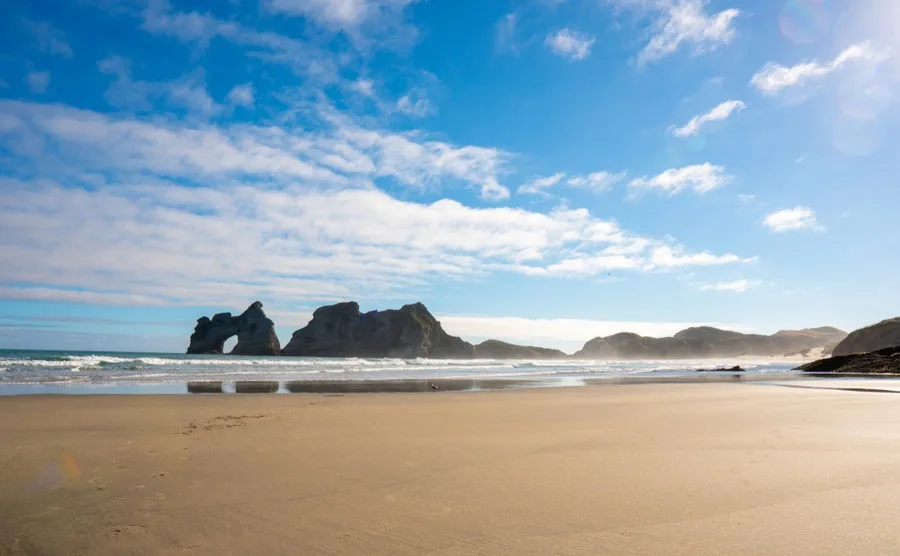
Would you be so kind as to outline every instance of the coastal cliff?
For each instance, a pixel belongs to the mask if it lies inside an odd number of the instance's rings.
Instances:
[[[191,336],[187,354],[222,354],[225,342],[233,336],[237,336],[238,341],[231,353],[233,355],[279,355],[281,351],[280,343],[276,335],[273,321],[267,318],[262,308],[262,303],[257,301],[252,304],[240,315],[235,317],[230,313],[219,313],[210,318],[204,316],[198,319],[194,332]]]
[[[749,356],[776,356],[824,346],[841,340],[847,335],[843,331],[830,327],[799,330],[783,330],[771,335],[746,334],[709,327],[695,327],[683,330],[670,337],[654,338],[626,332],[590,340],[572,357],[579,358],[616,359],[668,359]]]
[[[282,355],[291,356],[328,357],[475,358],[475,350],[472,344],[446,333],[440,324],[422,303],[405,305],[399,310],[372,311],[362,314],[356,302],[346,302],[318,308],[314,313],[312,319],[304,328],[297,330],[282,351]]]
[[[833,352],[833,356],[851,355],[849,354],[872,352],[900,345],[900,317],[895,317],[854,331],[836,346]]]

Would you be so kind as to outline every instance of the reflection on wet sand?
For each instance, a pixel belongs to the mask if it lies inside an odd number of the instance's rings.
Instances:
[[[332,381],[294,381],[285,383],[285,388],[292,393],[405,393],[435,391],[464,391],[499,390],[541,385],[541,381],[531,380],[518,380],[500,379],[484,380],[462,379],[436,379],[432,380]]]
[[[235,393],[276,393],[279,389],[279,382],[275,381],[237,381],[235,384]]]
[[[189,382],[186,389],[190,393],[276,393],[280,392],[299,393],[400,393],[455,391],[483,391],[538,387],[584,386],[681,383],[762,382],[809,379],[809,377],[795,374],[750,374],[699,373],[691,375],[675,376],[593,377],[565,377],[518,379],[503,378],[491,379],[422,379],[315,381],[306,380],[281,382],[275,381],[237,381],[233,383],[213,382]]]
[[[215,382],[202,382],[199,381],[195,382],[187,382],[187,389],[189,393],[223,393],[223,384],[221,381]]]

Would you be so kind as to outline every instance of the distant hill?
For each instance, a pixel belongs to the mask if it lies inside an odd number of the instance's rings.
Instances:
[[[497,340],[490,339],[475,346],[475,357],[486,359],[527,359],[550,358],[562,358],[569,357],[564,352],[554,349],[529,346],[524,346],[512,344]]]
[[[611,359],[665,359],[750,356],[776,356],[824,346],[844,339],[846,333],[836,328],[824,327],[800,330],[783,330],[771,335],[746,334],[709,327],[693,327],[681,331],[670,337],[659,338],[647,337],[632,333],[621,333],[606,337],[600,337],[590,340],[573,357],[580,358]]]
[[[900,317],[896,317],[862,328],[851,333],[834,348],[833,355],[838,356],[875,351],[900,346]]]

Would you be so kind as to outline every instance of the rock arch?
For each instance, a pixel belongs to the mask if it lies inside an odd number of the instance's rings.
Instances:
[[[222,354],[225,342],[233,336],[237,336],[238,341],[231,355],[281,355],[280,343],[275,332],[274,322],[266,317],[261,302],[257,301],[252,304],[239,316],[233,317],[231,313],[219,313],[210,318],[204,316],[199,319],[190,340],[190,344],[187,350],[187,354]]]

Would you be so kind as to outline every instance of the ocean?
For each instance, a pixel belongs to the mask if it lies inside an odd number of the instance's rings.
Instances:
[[[697,376],[696,369],[741,366],[747,376],[788,373],[798,363],[766,358],[759,359],[608,361],[578,360],[456,360],[422,359],[255,357],[218,355],[192,355],[148,353],[87,352],[0,350],[0,395],[31,393],[181,393],[206,390],[228,392],[241,391],[241,384],[271,384],[260,391],[285,392],[302,390],[303,383],[383,383],[387,381],[451,381],[455,384],[470,381],[504,381],[508,384],[574,385],[587,380],[595,381],[601,379],[682,377]]]

